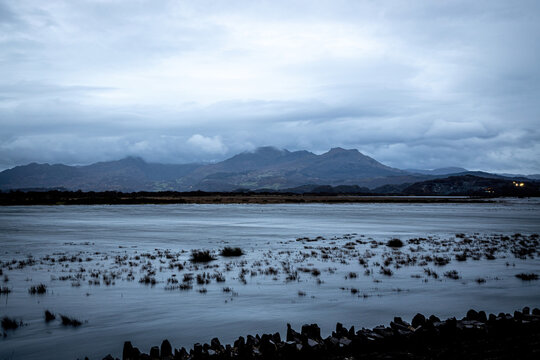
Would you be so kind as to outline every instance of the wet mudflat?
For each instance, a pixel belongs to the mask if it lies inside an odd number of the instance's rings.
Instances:
[[[246,334],[283,332],[288,321],[297,328],[306,323],[317,323],[329,332],[338,321],[348,326],[370,327],[389,322],[395,315],[411,319],[417,312],[435,314],[443,318],[460,315],[473,307],[495,312],[511,311],[524,306],[538,306],[540,265],[539,257],[540,203],[532,200],[507,200],[493,204],[219,205],[190,205],[13,207],[0,209],[1,244],[0,313],[21,326],[3,330],[6,336],[0,340],[0,358],[100,358],[109,353],[120,357],[123,342],[128,339],[144,350],[166,338],[178,346],[190,347],[197,342],[209,342],[214,336],[226,343]],[[46,322],[45,310],[55,317]]]

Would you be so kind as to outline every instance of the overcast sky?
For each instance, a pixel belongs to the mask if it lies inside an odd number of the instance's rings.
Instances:
[[[153,0],[107,1],[0,0],[0,170],[29,162],[84,164],[135,155],[154,162],[178,163],[220,160],[239,152],[266,145],[293,150],[304,149],[319,153],[334,147],[354,148],[388,165],[403,168],[431,168],[455,166],[492,171],[540,173],[540,1],[477,1],[362,1],[356,0],[256,1],[165,1]]]

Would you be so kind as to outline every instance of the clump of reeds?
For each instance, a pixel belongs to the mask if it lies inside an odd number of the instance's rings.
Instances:
[[[238,257],[244,255],[244,253],[242,249],[238,247],[233,248],[231,247],[226,247],[220,252],[221,256],[228,257]]]
[[[60,315],[62,325],[67,326],[77,327],[83,324],[82,323],[82,322],[74,318],[70,318],[70,317],[64,315]]]
[[[33,295],[38,294],[38,295],[45,294],[46,292],[46,285],[42,284],[38,284],[40,285],[34,285],[29,288],[29,293]]]
[[[45,313],[45,321],[48,322],[52,321],[56,319],[56,317],[53,313],[48,310],[46,310]]]
[[[386,245],[389,247],[394,248],[399,248],[403,247],[404,244],[403,243],[400,239],[396,238],[389,240]]]
[[[527,281],[538,280],[539,276],[537,274],[533,273],[522,273],[514,275],[516,276],[516,277],[524,281]]]
[[[444,273],[444,276],[451,279],[456,280],[460,279],[459,273],[455,270],[451,270]]]
[[[10,290],[7,286],[3,287],[0,287],[0,295],[3,294],[7,295],[8,294],[11,292],[11,288]]]
[[[206,250],[193,250],[191,254],[191,256],[190,261],[196,263],[209,262],[215,260],[215,259],[210,253],[210,251]]]
[[[14,319],[13,319],[6,316],[2,318],[1,325],[4,330],[12,330],[16,329],[23,324],[22,323],[21,321],[18,322]]]

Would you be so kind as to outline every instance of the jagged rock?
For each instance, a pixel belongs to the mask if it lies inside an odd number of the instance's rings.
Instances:
[[[163,359],[167,360],[171,358],[172,358],[172,347],[170,343],[166,338],[162,343],[161,346],[161,359]]]
[[[301,336],[299,333],[292,329],[291,325],[289,324],[287,324],[287,330],[286,341],[293,341],[299,343],[301,342]]]
[[[188,355],[188,354],[187,350],[183,347],[179,350],[175,349],[174,355],[174,359],[176,360],[185,359]]]
[[[133,347],[130,341],[127,341],[124,343],[122,355],[122,360],[136,360],[138,359],[133,356]]]
[[[156,359],[159,360],[160,356],[159,351],[160,351],[158,346],[153,346],[150,351],[150,357],[152,360]]]
[[[479,317],[478,312],[473,309],[471,309],[467,312],[466,319],[469,320],[479,320]]]
[[[460,327],[467,330],[478,329],[483,329],[485,328],[485,324],[479,321],[475,320],[462,320],[459,324],[462,326]]]
[[[530,309],[529,307],[525,307],[522,309],[522,313],[525,315],[529,315],[530,313]]]
[[[454,317],[452,318],[450,318],[445,321],[445,324],[447,328],[455,328],[457,323],[457,319]]]
[[[245,344],[245,340],[244,337],[240,336],[234,343],[234,347],[237,348],[241,349],[244,348]]]
[[[533,315],[540,315],[540,309],[536,308],[534,308],[532,312]]]
[[[283,349],[285,353],[291,354],[295,352],[297,349],[296,345],[298,344],[294,341],[286,341],[283,345]]]
[[[384,338],[384,337],[380,335],[375,332],[368,329],[362,329],[362,330],[358,332],[367,340],[371,342],[372,342],[385,339]]]
[[[404,358],[408,359],[449,358],[481,358],[488,353],[490,358],[504,359],[537,358],[533,354],[540,352],[540,312],[536,308],[531,315],[529,308],[522,311],[517,311],[513,315],[501,313],[497,316],[490,314],[489,319],[483,311],[469,310],[466,317],[461,320],[452,318],[442,321],[432,314],[427,321],[423,315],[418,314],[413,318],[412,326],[397,317],[390,323],[390,327],[378,326],[372,329],[362,329],[354,334],[354,326],[347,330],[339,322],[336,326],[336,331],[323,341],[320,337],[320,329],[317,324],[304,325],[300,334],[287,325],[287,341],[283,342],[279,334],[248,335],[246,342],[242,336],[234,342],[234,348],[229,345],[223,346],[216,337],[208,344],[195,344],[189,355],[185,348],[174,351],[174,360],[240,360],[257,359],[261,360],[276,359],[343,359],[356,358],[391,359]],[[172,345],[165,339],[161,345],[161,350],[156,346],[151,348],[150,355],[142,354],[128,342],[124,343],[122,360],[172,360]],[[109,355],[106,360],[114,359]]]
[[[218,338],[216,337],[212,339],[210,344],[210,348],[214,350],[221,350],[222,347]]]
[[[402,319],[401,317],[394,317],[394,323],[405,326],[405,327],[409,327],[412,325]]]
[[[327,345],[332,345],[337,346],[339,344],[339,340],[338,338],[334,336],[331,336],[324,340]]]
[[[420,326],[424,326],[426,322],[425,316],[419,313],[418,313],[413,317],[412,321],[412,325],[414,328],[418,328]]]
[[[259,348],[262,353],[267,357],[271,357],[276,352],[277,348],[277,347],[273,340],[273,336],[269,334],[263,334],[260,341],[260,345]]]
[[[317,324],[313,324],[309,325],[306,324],[302,326],[301,335],[306,337],[309,338],[317,340],[322,340],[321,336],[320,335],[320,329]]]
[[[250,347],[255,346],[257,346],[259,342],[259,340],[255,337],[251,335],[248,335],[246,339],[246,346]]]
[[[308,344],[306,345],[312,348],[320,344],[316,341],[310,338],[308,338],[306,343]]]
[[[409,327],[405,325],[402,323],[393,321],[393,322],[390,323],[390,327],[395,330],[398,331],[410,331]]]
[[[352,338],[355,336],[355,327],[353,326],[352,325],[350,329],[349,330],[348,335],[351,339]]]
[[[201,356],[203,352],[203,346],[199,343],[195,343],[192,351],[194,356]]]
[[[488,322],[487,321],[487,316],[485,312],[486,311],[482,311],[478,312],[478,321],[480,321],[484,323]]]
[[[115,360],[114,357],[113,358],[111,354],[109,354],[102,359],[104,360]]]
[[[349,334],[348,330],[345,328],[344,328],[342,324],[338,322],[336,325],[336,329],[335,332],[332,333],[332,336],[334,336],[338,338],[346,336],[350,335]]]
[[[380,325],[376,327],[373,330],[375,333],[385,338],[393,336],[393,331],[389,328],[384,327],[386,326]]]

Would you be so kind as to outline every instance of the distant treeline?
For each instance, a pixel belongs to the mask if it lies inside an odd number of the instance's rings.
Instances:
[[[56,190],[52,191],[17,191],[0,193],[0,205],[96,205],[165,204],[225,204],[242,203],[273,204],[296,203],[346,203],[369,202],[469,202],[474,200],[463,198],[436,197],[432,198],[385,196],[368,196],[333,194],[303,194],[267,192],[258,193],[252,192],[203,192],[199,191],[191,192],[138,192],[126,193],[111,191],[101,192],[61,191]]]
[[[62,189],[49,190],[45,189],[32,189],[0,192],[0,205],[12,205],[111,204],[143,204],[202,203],[291,203],[324,202],[336,203],[341,202],[443,202],[456,201],[456,199],[444,199],[444,197],[457,196],[475,198],[510,197],[540,197],[540,182],[533,181],[523,182],[504,179],[495,179],[466,175],[432,180],[411,184],[389,185],[372,190],[363,187],[351,186],[306,185],[301,187],[282,190],[245,190],[241,189],[231,192],[206,192],[202,191],[182,192],[169,191],[155,192],[142,191],[138,192],[127,192],[109,191],[97,192],[69,191]],[[438,199],[404,198],[414,196],[428,196],[439,197]]]

